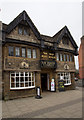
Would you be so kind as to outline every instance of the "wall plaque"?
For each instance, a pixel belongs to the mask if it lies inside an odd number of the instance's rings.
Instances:
[[[20,64],[20,68],[25,68],[25,69],[29,68],[29,64],[25,62],[21,62]]]
[[[69,65],[65,64],[64,67],[65,70],[69,70]]]

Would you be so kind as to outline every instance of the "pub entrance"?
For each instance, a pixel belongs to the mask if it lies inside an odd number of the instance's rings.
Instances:
[[[42,91],[46,91],[47,89],[47,73],[42,73],[41,76],[41,85]]]

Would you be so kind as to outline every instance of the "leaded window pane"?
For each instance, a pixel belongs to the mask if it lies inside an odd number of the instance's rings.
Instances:
[[[27,49],[27,57],[30,58],[31,58],[31,49]]]
[[[36,58],[36,51],[37,50],[33,49],[33,58]]]
[[[26,49],[24,48],[22,48],[22,57],[26,57]]]
[[[9,47],[9,56],[14,56],[14,47],[10,46]]]
[[[20,55],[20,48],[18,47],[16,47],[15,50],[16,57],[19,57]]]

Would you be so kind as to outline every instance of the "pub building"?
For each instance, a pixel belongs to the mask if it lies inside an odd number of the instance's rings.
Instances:
[[[7,25],[7,24],[2,23],[2,77],[3,87],[2,85],[3,91],[3,99],[7,100],[10,99],[18,98],[22,97],[35,96],[36,94],[36,87],[40,86],[41,91],[41,95],[43,91],[51,91],[51,82],[55,82],[55,87],[57,93],[58,90],[58,80],[62,79],[64,80],[64,84],[65,90],[75,89],[74,72],[75,74],[75,65],[74,56],[78,56],[78,50],[77,52],[78,47],[71,34],[67,26],[63,27],[60,31],[53,36],[52,37],[45,35],[40,34],[40,33],[26,12],[27,11],[24,11],[18,15],[14,20]]]

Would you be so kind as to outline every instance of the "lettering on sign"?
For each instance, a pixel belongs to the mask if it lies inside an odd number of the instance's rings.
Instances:
[[[42,60],[41,63],[41,68],[56,68],[56,61],[52,61]]]

